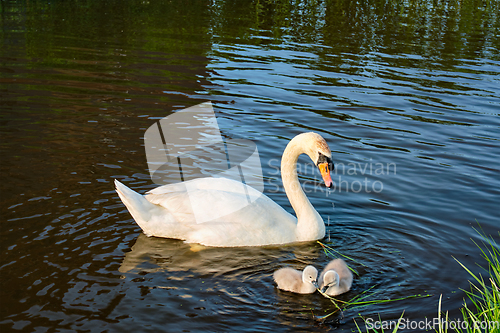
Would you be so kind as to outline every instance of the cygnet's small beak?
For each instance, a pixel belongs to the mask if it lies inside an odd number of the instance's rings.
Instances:
[[[331,178],[330,173],[329,163],[328,162],[318,163],[318,167],[320,171],[326,187],[330,188],[333,184],[333,182]]]

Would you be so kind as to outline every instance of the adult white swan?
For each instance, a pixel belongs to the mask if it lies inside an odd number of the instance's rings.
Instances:
[[[301,187],[298,180],[296,163],[300,154],[307,154],[319,169],[327,188],[333,184],[329,173],[333,168],[330,150],[325,140],[318,134],[310,132],[298,135],[289,142],[283,154],[281,164],[281,172],[284,189],[297,217],[293,216],[265,195],[249,186],[236,181],[224,178],[199,178],[185,182],[161,186],[148,192],[143,196],[115,180],[116,190],[119,196],[137,223],[146,235],[159,237],[180,239],[190,243],[197,243],[208,246],[226,247],[247,246],[257,246],[317,240],[325,236],[325,226],[323,220],[311,204]],[[215,216],[212,220],[201,223],[197,222],[193,208],[198,212],[205,212],[209,216]],[[213,213],[229,211],[228,215]],[[232,207],[242,207],[241,209],[227,210]]]

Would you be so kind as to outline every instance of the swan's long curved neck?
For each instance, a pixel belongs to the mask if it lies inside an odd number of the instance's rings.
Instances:
[[[300,140],[293,139],[286,147],[282,157],[281,166],[281,172],[283,185],[287,196],[297,216],[297,237],[299,241],[312,240],[318,239],[323,237],[325,232],[325,228],[323,220],[314,208],[305,194],[298,179],[297,170],[297,162],[299,155],[306,153],[306,149]]]

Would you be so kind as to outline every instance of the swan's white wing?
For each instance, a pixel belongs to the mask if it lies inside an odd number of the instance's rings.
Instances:
[[[212,221],[226,221],[224,217],[242,209],[259,199],[263,194],[244,184],[230,179],[222,178],[212,178],[210,177],[197,179],[186,182],[162,186],[148,192],[145,198],[150,202],[163,207],[176,217],[177,221],[181,223],[202,223]]]
[[[261,193],[253,188],[242,183],[231,179],[225,178],[205,177],[207,178],[199,178],[184,182],[165,185],[156,188],[147,192],[146,195],[155,194],[153,195],[162,194],[171,194],[177,192],[184,192],[188,189],[198,189],[228,192],[238,194],[244,194],[248,192],[250,196],[259,196]]]
[[[189,228],[189,234],[183,238],[190,242],[214,246],[238,246],[288,243],[295,240],[296,219],[269,198],[255,189],[236,181],[223,178],[201,178],[179,184],[162,186],[147,193],[146,199],[150,202],[163,207],[169,211],[184,228]]]

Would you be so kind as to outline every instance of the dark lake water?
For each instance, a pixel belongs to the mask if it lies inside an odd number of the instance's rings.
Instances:
[[[3,332],[75,332],[314,331],[353,331],[360,315],[394,321],[402,314],[413,321],[436,317],[439,295],[443,294],[443,309],[457,318],[469,276],[452,257],[479,273],[476,263],[485,264],[472,240],[480,240],[473,228],[479,222],[486,233],[498,236],[500,187],[500,6],[498,1],[271,1],[0,1],[0,67],[1,199],[0,324]],[[335,315],[322,323],[312,318],[334,311],[334,306],[319,294],[300,296],[276,290],[271,273],[287,265],[301,269],[308,263],[322,268],[330,259],[317,243],[258,248],[213,248],[195,252],[181,241],[145,237],[114,192],[113,179],[119,179],[141,193],[155,187],[149,176],[143,142],[144,131],[162,117],[205,101],[212,101],[223,137],[253,140],[259,149],[267,195],[292,213],[275,170],[286,143],[299,132],[316,131],[330,144],[338,172],[331,177],[340,188],[330,192],[307,185],[309,198],[328,225],[324,242],[357,261],[350,264],[358,270],[351,292],[340,297],[345,301],[371,288],[379,293],[373,298],[396,298],[427,293],[430,297],[369,306]],[[303,170],[301,180],[321,180],[319,172]]]

